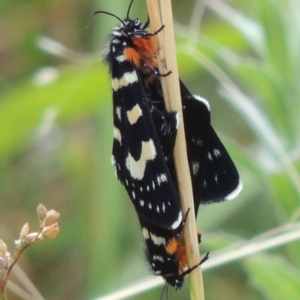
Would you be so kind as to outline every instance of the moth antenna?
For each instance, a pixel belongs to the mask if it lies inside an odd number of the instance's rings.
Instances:
[[[87,28],[90,26],[96,14],[100,14],[100,13],[109,15],[115,17],[117,19],[125,26],[125,25],[122,19],[121,19],[117,16],[111,13],[104,11],[95,11],[91,16],[89,22],[87,26]]]
[[[126,18],[129,19],[129,16],[130,10],[134,0],[131,0],[130,4],[129,5],[127,13]]]
[[[160,297],[160,300],[162,300],[165,292],[167,288],[168,291],[168,283],[166,282],[164,286],[163,290]]]
[[[169,289],[169,283],[167,286],[167,292],[166,290],[167,296],[167,300],[170,300]]]

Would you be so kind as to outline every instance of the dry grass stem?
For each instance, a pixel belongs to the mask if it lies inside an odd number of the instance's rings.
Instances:
[[[170,75],[162,78],[162,84],[166,106],[168,111],[182,111],[177,62],[176,53],[172,12],[171,0],[161,0],[161,13],[162,23],[165,27],[162,32],[155,36],[156,40],[157,52],[160,73],[164,74],[168,71],[172,72]],[[184,228],[184,232],[189,268],[199,263],[200,257],[197,236],[196,218],[191,217],[195,215],[191,182],[186,150],[183,118],[181,113],[181,120],[177,135],[176,143],[174,151],[175,163],[178,184],[182,210],[184,215],[190,208],[190,213]],[[201,267],[194,270],[190,275],[191,281],[191,299],[204,300],[204,293]],[[151,23],[151,29],[154,31],[158,30],[161,26],[159,10],[157,0],[147,0],[148,9]]]

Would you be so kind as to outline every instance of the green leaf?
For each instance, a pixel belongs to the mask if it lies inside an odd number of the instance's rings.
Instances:
[[[297,299],[300,294],[300,271],[285,258],[276,256],[270,255],[265,254],[248,260],[245,264],[248,271],[251,277],[252,284],[264,295],[264,300],[273,299]]]
[[[97,66],[91,66],[72,68],[61,72],[56,80],[46,85],[35,85],[32,81],[28,81],[15,86],[14,89],[3,95],[0,104],[0,134],[1,138],[0,149],[0,160],[4,160],[13,155],[23,147],[32,137],[39,125],[43,124],[46,111],[51,108],[55,113],[60,122],[70,121],[88,115],[93,115],[101,109],[101,105],[107,101],[110,97],[108,80],[101,69],[98,64]]]

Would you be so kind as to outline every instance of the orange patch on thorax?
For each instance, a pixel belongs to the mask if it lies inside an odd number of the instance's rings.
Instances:
[[[147,37],[134,37],[131,39],[134,45],[134,47],[129,47],[124,49],[123,53],[126,58],[132,62],[133,62],[136,67],[139,68],[141,64],[141,61],[145,62],[150,68],[154,68],[157,67],[157,60],[155,54],[155,49],[154,38],[151,36]]]
[[[176,257],[178,262],[178,273],[181,274],[182,274],[184,270],[187,266],[187,257],[185,244],[183,238],[180,238],[177,249],[176,253]]]
[[[175,257],[175,259],[178,263],[178,273],[181,274],[187,266],[187,260],[186,249],[184,241],[182,237],[181,237],[178,239],[174,238],[169,241],[166,247],[166,250],[169,255],[174,255]]]
[[[178,247],[179,243],[178,245],[178,240],[174,238],[172,238],[168,243],[166,246],[166,252],[170,255],[174,255],[177,251]]]

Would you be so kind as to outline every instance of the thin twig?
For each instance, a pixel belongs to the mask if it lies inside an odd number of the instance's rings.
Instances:
[[[156,40],[159,69],[163,75],[167,71],[173,72],[168,76],[162,78],[162,84],[164,95],[165,104],[168,111],[176,111],[181,112],[181,121],[178,129],[176,143],[174,151],[174,155],[178,186],[181,203],[181,207],[184,215],[190,208],[190,213],[184,228],[184,235],[188,262],[188,266],[192,267],[199,263],[200,257],[197,235],[197,230],[194,206],[190,174],[187,157],[183,118],[182,117],[182,111],[177,62],[175,43],[173,22],[171,0],[161,0],[161,14],[164,27],[163,33],[165,42],[159,33]],[[197,267],[190,275],[191,283],[190,293],[191,291],[191,299],[196,300],[204,300],[204,295],[203,282],[201,268]],[[161,26],[158,7],[157,0],[147,0],[149,15],[151,22],[151,27],[153,31],[158,30]]]

